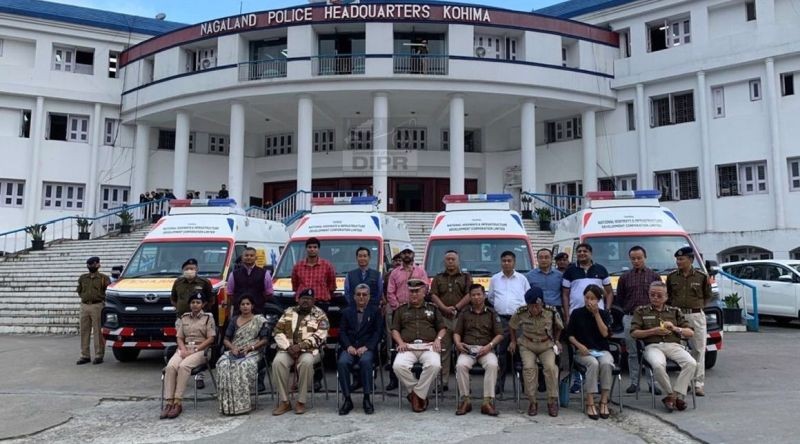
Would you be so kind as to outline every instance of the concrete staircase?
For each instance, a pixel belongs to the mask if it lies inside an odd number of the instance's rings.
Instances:
[[[14,257],[7,257],[0,260],[0,333],[31,334],[75,334],[79,332],[79,312],[80,300],[75,291],[79,275],[87,271],[85,262],[88,257],[97,256],[101,258],[101,272],[109,274],[113,266],[125,264],[150,229],[146,227],[129,234],[84,241],[72,240],[49,244],[44,251],[34,251]]]

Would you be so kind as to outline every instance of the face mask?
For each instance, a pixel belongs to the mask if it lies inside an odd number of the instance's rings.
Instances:
[[[183,272],[183,276],[188,279],[194,279],[196,276],[197,272],[194,270],[186,270]]]
[[[99,267],[97,266],[87,266],[87,270],[88,269],[90,273],[94,273],[98,271],[99,269]]]

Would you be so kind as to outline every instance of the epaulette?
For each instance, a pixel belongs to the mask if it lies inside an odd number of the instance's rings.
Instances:
[[[521,307],[517,309],[516,313],[523,313],[528,310],[528,307],[526,306],[521,306]]]

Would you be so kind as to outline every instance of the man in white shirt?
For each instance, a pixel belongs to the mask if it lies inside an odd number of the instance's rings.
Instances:
[[[498,355],[499,361],[499,372],[496,385],[496,397],[502,400],[505,379],[508,367],[508,346],[510,341],[508,324],[511,317],[519,307],[526,305],[524,295],[530,287],[527,277],[515,271],[516,257],[512,251],[504,251],[501,255],[501,271],[492,276],[487,294],[487,298],[494,308],[500,318],[504,334],[503,340],[499,345]]]

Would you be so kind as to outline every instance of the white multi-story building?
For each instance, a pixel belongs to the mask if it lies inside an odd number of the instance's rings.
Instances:
[[[0,4],[0,85],[1,193],[0,230],[77,212],[94,213],[153,189],[171,189],[179,198],[194,190],[211,197],[224,182],[239,202],[275,202],[297,190],[367,189],[380,197],[382,209],[398,211],[435,211],[445,193],[529,191],[570,196],[593,190],[657,188],[708,256],[723,260],[768,256],[777,258],[800,255],[800,147],[791,143],[800,127],[791,123],[797,106],[792,72],[800,70],[800,16],[790,0],[595,0],[570,1],[531,13],[443,2],[363,1],[356,4],[315,4],[229,17],[189,26],[33,1],[28,9]],[[65,8],[70,13],[47,14],[48,8]]]

